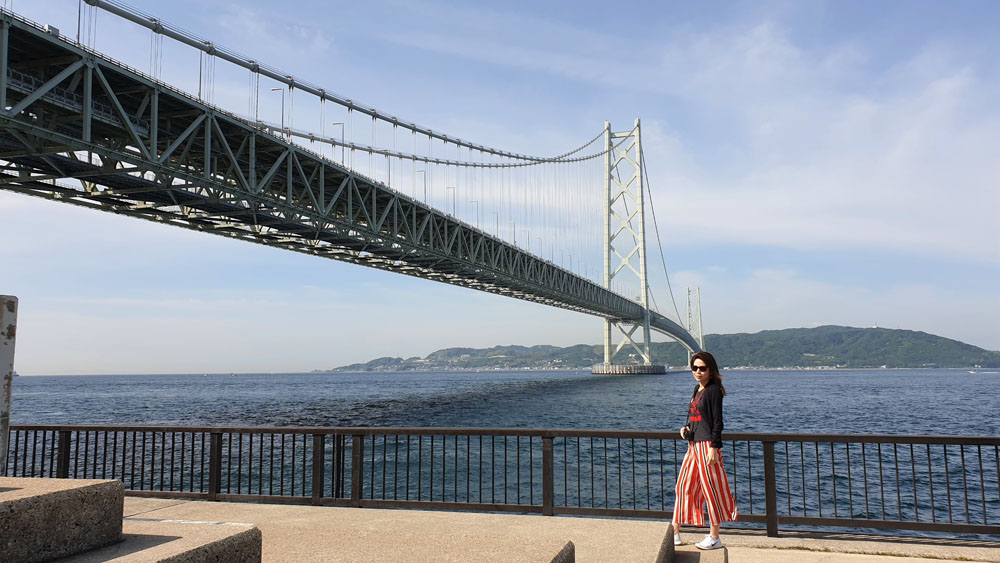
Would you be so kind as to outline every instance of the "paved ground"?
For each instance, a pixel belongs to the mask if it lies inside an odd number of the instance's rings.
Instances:
[[[779,538],[768,538],[762,532],[754,530],[724,530],[723,538],[729,550],[729,557],[731,562],[819,563],[910,563],[952,560],[982,562],[1000,562],[1000,543],[977,542],[971,545],[963,540],[915,538],[891,538],[856,534],[836,533],[799,533],[783,532]],[[703,534],[692,534],[694,540],[700,539]],[[683,559],[678,556],[677,563],[684,563]]]
[[[653,562],[666,532],[666,523],[650,521],[404,510],[365,509],[169,500],[126,497],[125,518],[255,523],[263,534],[263,559],[267,562],[366,562],[419,561],[548,562],[570,540],[576,545],[576,560],[582,563]],[[840,534],[802,534],[784,533],[778,538],[767,538],[761,531],[723,530],[730,562],[809,563],[929,563],[943,559],[1000,563],[1000,543],[978,543],[973,546],[961,541],[894,538]],[[681,534],[689,544],[678,549],[677,563],[721,561],[721,552],[700,553],[690,545],[704,536],[704,530]]]

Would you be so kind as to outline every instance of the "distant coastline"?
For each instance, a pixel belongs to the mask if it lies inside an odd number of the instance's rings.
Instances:
[[[788,369],[807,370],[830,369],[962,368],[977,369],[1000,368],[1000,352],[987,350],[958,341],[922,332],[897,329],[823,326],[814,328],[802,328],[733,334],[710,334],[705,337],[706,346],[726,369]],[[313,371],[321,373],[336,372],[433,371],[465,370],[478,371],[513,370],[572,370],[587,369],[603,360],[602,346],[581,344],[565,347],[544,345],[532,346],[497,346],[490,348],[445,348],[423,357],[384,357],[361,363]],[[680,369],[686,367],[687,351],[673,341],[652,344],[653,361]]]

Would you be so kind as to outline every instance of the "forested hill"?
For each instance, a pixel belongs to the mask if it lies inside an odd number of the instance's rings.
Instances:
[[[836,326],[765,331],[751,334],[712,334],[705,337],[706,349],[713,353],[722,367],[818,367],[823,366],[849,368],[879,367],[898,368],[931,367],[1000,367],[1000,352],[990,351],[954,340],[916,331],[879,328],[859,328]],[[541,346],[498,346],[486,349],[450,348],[436,351],[424,358],[381,358],[365,363],[340,367],[328,371],[389,371],[475,369],[527,369],[588,368],[604,359],[601,345],[579,345],[567,347]],[[653,362],[675,366],[686,365],[686,351],[675,342],[653,344]]]

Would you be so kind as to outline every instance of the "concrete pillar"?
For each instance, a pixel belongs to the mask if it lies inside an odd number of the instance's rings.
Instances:
[[[2,389],[0,389],[0,475],[6,475],[12,389],[17,311],[17,305],[18,301],[16,297],[0,295],[0,377],[2,377]]]

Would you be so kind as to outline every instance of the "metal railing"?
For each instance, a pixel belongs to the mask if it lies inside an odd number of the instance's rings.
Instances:
[[[671,518],[676,476],[687,447],[674,433],[641,431],[438,428],[309,428],[14,425],[11,430],[6,476],[121,479],[130,495],[366,507],[428,508],[529,513]],[[764,525],[769,536],[788,526],[827,526],[1000,535],[1000,438],[879,435],[775,434],[728,433],[722,455],[739,510],[739,521]]]

